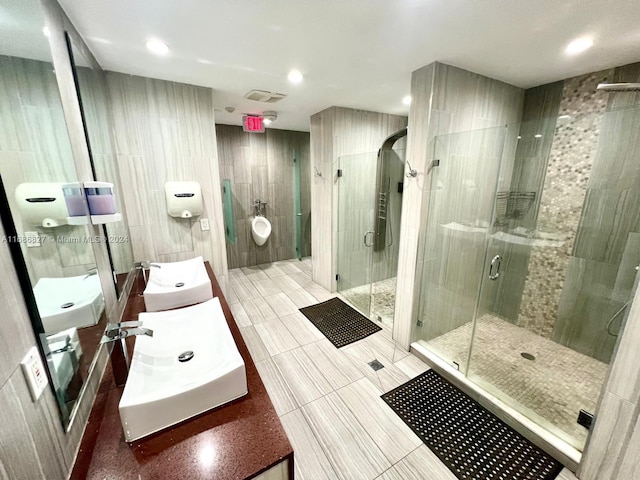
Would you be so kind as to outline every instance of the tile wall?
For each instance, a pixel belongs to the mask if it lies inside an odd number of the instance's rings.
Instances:
[[[135,260],[176,261],[202,256],[210,263],[223,286],[227,270],[222,209],[221,183],[218,164],[212,89],[112,72],[107,72],[107,84],[112,106],[117,157]],[[209,219],[210,231],[203,231],[197,218],[187,219],[171,218],[167,213],[164,189],[166,181],[198,181],[203,189],[204,211],[200,218]]]
[[[216,131],[221,179],[230,179],[233,199],[233,214],[236,238],[236,245],[227,242],[227,261],[230,269],[296,258],[296,240],[294,202],[294,169],[293,158],[294,150],[298,150],[301,172],[302,256],[309,256],[311,252],[311,213],[310,186],[309,133],[272,129],[267,129],[265,134],[252,134],[244,132],[240,126],[216,125]],[[272,226],[272,234],[266,244],[260,247],[255,244],[251,234],[251,222],[254,217],[253,203],[258,199],[268,202],[264,214]]]

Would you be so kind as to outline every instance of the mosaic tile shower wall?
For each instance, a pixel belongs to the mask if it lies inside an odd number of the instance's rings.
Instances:
[[[607,107],[608,93],[596,90],[598,83],[606,83],[613,77],[613,69],[565,80],[558,118],[564,120],[557,124],[549,157],[538,214],[536,230],[558,241],[558,246],[531,247],[527,277],[525,281],[517,324],[548,338],[552,335],[575,241],[593,163],[598,145],[600,120]]]

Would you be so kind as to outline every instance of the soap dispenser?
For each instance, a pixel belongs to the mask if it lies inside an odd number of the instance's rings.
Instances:
[[[165,183],[165,191],[168,214],[173,217],[180,218],[190,218],[201,215],[203,211],[203,202],[201,188],[198,182],[192,181],[187,181],[177,182],[174,181]]]
[[[117,222],[122,220],[122,214],[117,211],[114,189],[114,184],[106,182],[90,181],[84,183],[85,192],[89,209],[91,216],[91,220],[93,224],[101,224]]]

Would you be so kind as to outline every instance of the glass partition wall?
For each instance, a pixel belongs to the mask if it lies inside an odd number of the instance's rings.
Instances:
[[[617,339],[622,330],[636,284],[636,274],[640,260],[640,141],[636,135],[640,127],[640,108],[635,107],[561,119],[549,133],[554,143],[546,156],[531,155],[539,142],[550,141],[528,124],[524,124],[459,133],[434,138],[431,151],[438,166],[432,166],[430,189],[425,194],[428,207],[419,308],[415,337],[421,345],[462,372],[468,379],[580,451],[584,448],[588,430],[576,422],[581,409],[593,414]],[[582,134],[596,130],[599,134],[585,150]]]
[[[367,317],[389,328],[393,325],[399,250],[399,241],[404,173],[404,148],[384,148],[380,151],[339,157],[340,176],[338,182],[338,291]]]

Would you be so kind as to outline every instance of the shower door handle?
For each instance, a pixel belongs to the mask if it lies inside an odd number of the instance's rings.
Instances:
[[[500,255],[495,255],[491,261],[489,273],[489,279],[495,281],[499,276],[500,272],[499,272],[501,264],[502,259]],[[495,273],[494,271],[495,268]]]
[[[367,240],[368,235],[371,234],[373,235],[375,233],[372,231],[368,231],[364,234],[363,241],[364,246],[368,247],[372,247],[373,245],[373,243],[368,243]]]

